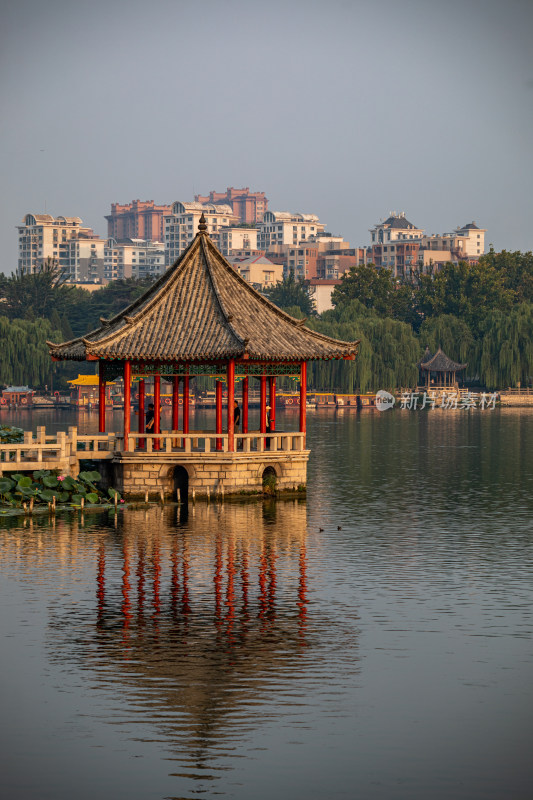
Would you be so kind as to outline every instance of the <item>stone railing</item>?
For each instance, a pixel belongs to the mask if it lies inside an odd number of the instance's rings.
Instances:
[[[219,434],[202,431],[196,431],[188,434],[180,432],[166,432],[158,434],[130,433],[126,447],[123,452],[139,454],[149,454],[157,456],[180,453],[188,454],[201,453],[229,453],[229,438],[227,433]],[[288,452],[301,451],[305,449],[305,434],[298,432],[282,432],[262,433],[255,431],[250,433],[234,435],[235,455],[248,454],[254,452]],[[121,450],[123,446],[123,436],[117,435],[116,449]]]
[[[24,443],[10,443],[0,444],[0,471],[6,471],[16,469],[24,470],[37,469],[67,469],[72,459],[87,458],[91,460],[98,460],[111,458],[116,448],[116,434],[78,435],[76,427],[69,427],[68,433],[62,431],[52,434],[46,434],[45,426],[39,426],[34,437],[31,431],[24,431]]]
[[[76,427],[69,427],[68,432],[47,433],[44,426],[38,428],[35,436],[29,431],[24,432],[24,443],[0,444],[0,471],[42,469],[66,469],[78,459],[102,460],[112,458],[117,451],[141,457],[160,457],[169,455],[205,453],[216,455],[229,453],[229,438],[227,433],[217,434],[213,432],[197,431],[186,434],[176,431],[156,434],[130,433],[125,449],[123,435],[114,433],[79,435]],[[303,451],[305,447],[305,434],[298,432],[282,432],[262,433],[256,431],[245,434],[239,433],[234,435],[234,451],[232,455],[238,457],[253,453],[285,453]]]

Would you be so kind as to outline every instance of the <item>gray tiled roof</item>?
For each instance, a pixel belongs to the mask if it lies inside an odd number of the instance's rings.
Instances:
[[[433,356],[427,349],[423,358],[418,365],[421,369],[432,372],[451,372],[460,371],[466,368],[467,364],[462,364],[455,362],[444,353],[439,346],[439,348]]]
[[[304,327],[301,321],[287,315],[253,289],[224,258],[204,231],[201,231],[172,267],[134,303],[87,335],[61,344],[48,343],[51,356],[60,359],[85,360],[87,356],[106,359],[126,359],[184,361],[238,358],[247,355],[250,359],[273,360],[304,360],[338,358],[357,354],[359,342],[345,342],[333,339]]]
[[[399,217],[393,215],[386,219],[383,225],[387,225],[391,228],[400,229],[415,229],[415,226],[411,223],[404,217]]]

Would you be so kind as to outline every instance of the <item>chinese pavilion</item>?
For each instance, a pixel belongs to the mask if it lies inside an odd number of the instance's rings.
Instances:
[[[427,386],[433,381],[434,385],[443,387],[455,385],[456,377],[456,373],[465,369],[467,364],[461,364],[452,360],[439,347],[436,353],[432,354],[427,346],[422,360],[418,364]]]
[[[130,494],[141,494],[149,488],[172,493],[180,469],[187,486],[201,493],[258,490],[265,470],[270,466],[278,479],[278,488],[287,489],[306,484],[306,468],[309,452],[305,447],[306,417],[306,361],[318,359],[355,359],[359,343],[339,341],[306,328],[303,321],[292,318],[263,297],[236,272],[210,240],[203,214],[197,235],[175,263],[140,298],[111,319],[101,319],[101,326],[87,335],[61,344],[47,343],[53,360],[99,361],[99,430],[104,434],[106,384],[120,376],[124,382],[124,408],[123,429],[114,458],[117,487]],[[216,382],[216,417],[215,432],[189,430],[189,382],[199,376],[212,376]],[[299,432],[276,433],[275,413],[276,377],[289,375],[300,378]],[[161,432],[160,397],[161,378],[173,383],[171,432]],[[260,394],[259,432],[249,432],[248,395],[250,378],[259,382]],[[153,379],[154,423],[152,434],[145,431],[145,380]],[[242,380],[242,433],[234,429],[235,380]],[[134,380],[138,399],[138,431],[131,431],[131,389]],[[227,383],[226,422],[223,426],[222,381]],[[270,412],[267,425],[267,388]],[[179,407],[183,409],[180,431]]]

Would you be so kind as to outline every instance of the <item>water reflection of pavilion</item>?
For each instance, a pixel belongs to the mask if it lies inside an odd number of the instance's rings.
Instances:
[[[94,619],[76,624],[71,610],[64,626],[85,627],[85,637],[72,642],[65,655],[106,680],[123,716],[163,729],[174,758],[181,762],[182,775],[208,777],[206,771],[217,770],[221,759],[231,758],[235,744],[245,745],[249,735],[265,722],[306,715],[302,693],[313,690],[313,681],[325,675],[322,634],[308,609],[307,514],[305,505],[293,500],[271,504],[199,505],[186,523],[180,525],[173,507],[132,510],[119,519],[118,528],[101,529],[95,554],[96,604]]]

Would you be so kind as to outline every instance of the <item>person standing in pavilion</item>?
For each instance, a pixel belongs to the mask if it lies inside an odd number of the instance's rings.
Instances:
[[[153,403],[150,403],[146,415],[145,431],[148,433],[153,433],[154,431],[155,412]]]

